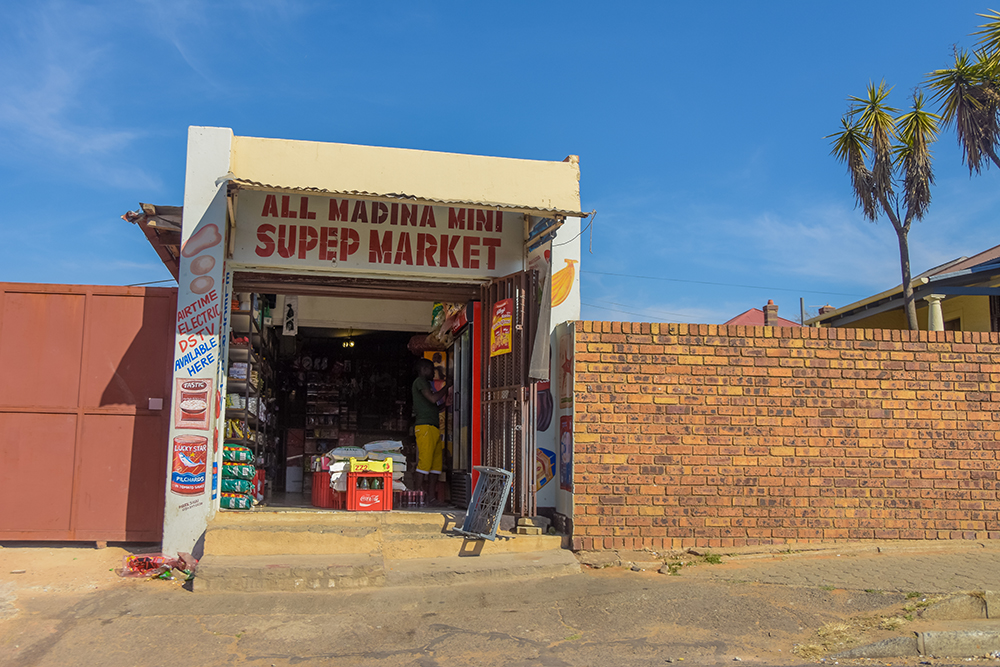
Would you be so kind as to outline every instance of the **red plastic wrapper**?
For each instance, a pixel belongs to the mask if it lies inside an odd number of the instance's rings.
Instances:
[[[179,553],[176,558],[168,557],[161,553],[148,553],[127,555],[123,560],[122,568],[116,569],[118,576],[133,578],[154,578],[169,575],[174,568],[190,575],[194,572],[198,561],[190,553]]]

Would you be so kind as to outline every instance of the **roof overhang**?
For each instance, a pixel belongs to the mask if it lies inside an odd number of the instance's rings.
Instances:
[[[179,280],[179,263],[182,221],[182,207],[174,206],[158,206],[144,203],[140,203],[140,209],[136,211],[129,211],[120,217],[125,220],[138,226],[163,263],[175,280]]]

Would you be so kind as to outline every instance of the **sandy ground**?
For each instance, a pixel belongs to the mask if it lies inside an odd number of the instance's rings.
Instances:
[[[134,553],[154,552],[155,547],[109,545],[101,550],[88,543],[5,543],[0,546],[0,618],[13,616],[17,608],[16,600],[27,600],[40,595],[55,594],[83,594],[153,583],[142,579],[122,578],[114,570],[121,567],[125,557]],[[180,585],[184,582],[159,581],[157,586]]]
[[[7,545],[0,548],[0,664],[11,667],[164,665],[369,665],[383,667],[410,665],[588,665],[592,667],[631,665],[754,663],[760,665],[817,664],[819,656],[796,655],[796,646],[823,641],[817,633],[827,627],[840,627],[846,641],[864,643],[927,627],[917,619],[895,631],[879,627],[881,619],[899,617],[908,601],[904,593],[756,583],[729,578],[741,568],[734,564],[716,571],[727,576],[710,581],[690,570],[674,576],[616,568],[600,569],[553,579],[472,583],[450,586],[368,589],[337,593],[230,594],[192,593],[181,582],[120,578],[114,571],[131,551],[116,545],[103,549],[78,545]],[[965,664],[969,662],[897,658],[840,664],[876,665]]]

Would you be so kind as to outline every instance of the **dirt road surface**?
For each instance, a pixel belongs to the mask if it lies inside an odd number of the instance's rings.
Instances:
[[[612,567],[559,578],[466,584],[432,588],[405,587],[317,593],[214,594],[189,592],[180,582],[121,579],[113,572],[127,552],[122,549],[15,547],[0,548],[0,664],[16,667],[245,665],[420,666],[483,665],[594,666],[747,663],[777,665],[816,664],[819,658],[796,655],[796,648],[820,642],[817,630],[840,626],[850,641],[872,641],[899,633],[899,628],[879,629],[884,619],[903,618],[906,594],[738,581],[741,567],[733,563],[709,577],[708,564],[689,565],[677,576]],[[917,664],[922,661],[893,659],[858,664]]]

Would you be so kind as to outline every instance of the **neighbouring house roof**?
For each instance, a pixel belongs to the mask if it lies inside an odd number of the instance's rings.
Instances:
[[[765,315],[762,309],[756,308],[752,308],[738,315],[724,323],[724,325],[763,326],[765,326]],[[801,324],[781,317],[777,317],[777,326],[792,327],[798,327],[802,326]]]
[[[934,294],[953,295],[1000,295],[1000,287],[995,286],[1000,278],[1000,244],[970,257],[960,257],[928,270],[912,278],[915,300]],[[811,326],[821,325],[842,326],[885,312],[903,308],[903,289],[901,284],[888,290],[847,305],[823,313],[807,320],[805,324]]]

